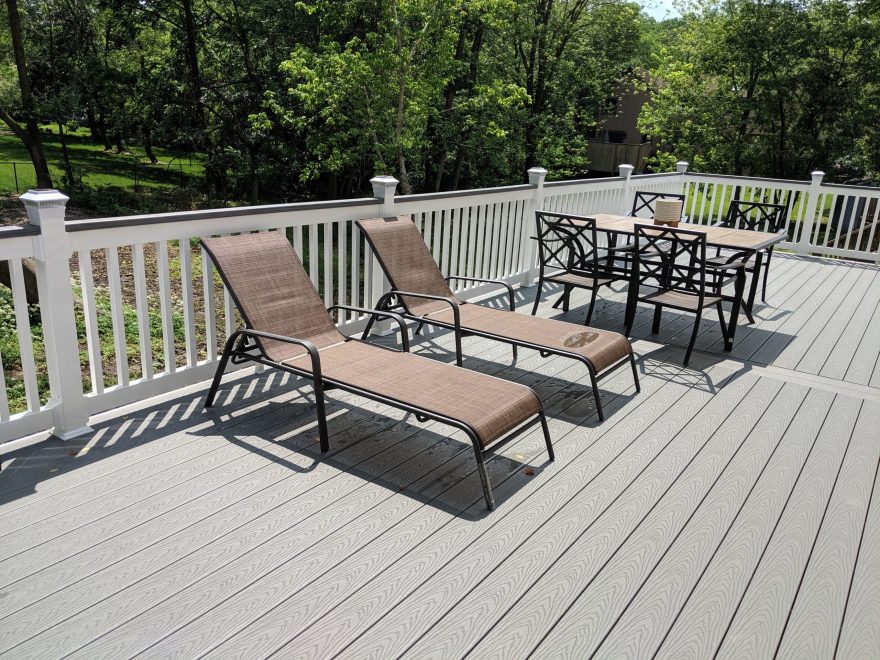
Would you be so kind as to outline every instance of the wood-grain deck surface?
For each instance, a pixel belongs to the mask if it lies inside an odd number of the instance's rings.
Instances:
[[[659,334],[651,334],[652,309],[640,306],[632,329],[643,385],[638,396],[625,369],[600,383],[608,420],[598,423],[586,370],[581,364],[524,351],[513,364],[509,347],[473,338],[465,339],[466,367],[533,386],[546,404],[557,460],[549,463],[537,429],[509,444],[487,466],[499,508],[486,512],[470,447],[454,430],[344,393],[329,392],[330,454],[320,455],[308,386],[276,371],[228,381],[213,412],[203,412],[199,386],[105,420],[90,437],[66,443],[51,441],[5,457],[0,479],[0,658],[238,657],[457,658],[705,658],[709,657],[880,658],[880,269],[873,266],[776,254],[766,302],[755,309],[756,324],[739,326],[733,351],[724,354],[715,317],[702,320],[692,365],[679,366],[694,317],[664,312]],[[602,292],[592,322],[597,327],[620,330],[625,297],[621,284]],[[567,315],[551,308],[559,289],[547,287],[539,315],[583,322],[586,296],[576,291]],[[415,351],[449,363],[450,336],[439,332],[418,340]],[[518,291],[519,309],[528,310],[535,289]]]

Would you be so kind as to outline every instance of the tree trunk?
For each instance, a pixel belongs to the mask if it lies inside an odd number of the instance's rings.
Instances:
[[[97,120],[92,103],[90,101],[86,107],[86,115],[90,133],[90,136],[93,142],[100,145],[103,141],[98,125]]]
[[[151,129],[148,124],[144,129],[144,147],[145,153],[148,158],[153,165],[157,164],[158,160],[153,151],[152,144],[152,138]]]
[[[22,260],[25,295],[28,304],[37,304],[39,301],[35,263],[30,258],[23,258]],[[12,288],[9,262],[4,260],[0,260],[0,283],[11,289]]]
[[[109,139],[108,134],[106,127],[105,117],[102,111],[98,116],[98,124],[100,135],[104,145],[104,151],[109,151],[112,149],[112,145]]]
[[[202,111],[202,90],[198,54],[197,31],[193,6],[193,0],[182,0],[182,7],[185,35],[185,58],[190,77],[189,84],[191,99],[196,119],[200,128],[204,126]]]
[[[22,107],[25,123],[23,128],[4,110],[0,110],[0,117],[22,141],[29,153],[36,173],[37,185],[41,188],[52,188],[53,184],[41,143],[37,114],[33,98],[30,77],[28,72],[22,32],[21,19],[16,0],[6,0],[11,38],[18,77]]]
[[[69,155],[63,124],[61,121],[58,121],[59,138],[62,150],[62,157],[64,165],[66,182],[66,186],[71,190],[74,186],[74,174]]]

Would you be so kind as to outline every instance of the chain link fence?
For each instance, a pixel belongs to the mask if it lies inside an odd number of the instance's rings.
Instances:
[[[22,193],[28,190],[36,187],[36,176],[34,168],[32,164],[28,162],[4,162],[0,161],[0,194],[7,193]]]

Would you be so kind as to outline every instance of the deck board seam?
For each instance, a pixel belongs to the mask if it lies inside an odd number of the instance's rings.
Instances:
[[[880,459],[878,459],[871,490],[868,496],[868,505],[866,509],[861,532],[859,538],[857,551],[847,591],[847,595],[843,609],[834,648],[833,657],[837,659],[840,642],[843,632],[847,614],[849,609],[850,599],[855,578],[859,565],[859,560],[870,514],[872,513],[872,504],[874,504],[874,494],[880,480]]]
[[[731,628],[739,613],[740,608],[751,586],[753,581],[779,526],[782,521],[805,469],[815,448],[822,429],[827,420],[837,396],[835,394],[823,416],[823,422],[820,424],[809,451],[799,469],[797,477],[794,481],[784,504],[757,560],[753,568],[723,633],[719,639],[713,655],[713,659],[717,657]]]
[[[797,587],[790,604],[786,618],[778,637],[774,652],[774,658],[777,657],[785,636],[789,624],[809,567],[828,512],[829,507],[837,487],[852,441],[858,421],[864,407],[864,403],[862,403],[857,414],[835,475],[834,481],[830,490],[818,525],[811,544],[810,549],[799,578]]]
[[[573,499],[578,493],[582,492],[585,487],[597,477],[615,464],[615,462],[626,449],[631,446],[643,435],[648,432],[647,427],[634,438],[619,452],[614,457],[614,458],[605,465],[600,472],[595,475],[593,479],[582,486],[575,494],[570,496],[562,505],[541,523],[539,527],[532,531],[528,538],[531,538],[534,534],[551,520],[564,509],[565,505]],[[677,437],[678,432],[667,441],[663,445],[639,471],[632,478],[627,487],[623,490],[597,514],[597,518],[621,496],[635,480],[649,468],[653,463]],[[507,557],[505,557],[493,567],[491,571],[479,581],[481,582],[504,562]],[[700,406],[698,412],[711,403],[712,399],[711,396]],[[407,649],[417,642],[420,637],[413,640],[411,642],[407,647]],[[371,628],[378,624],[384,616],[383,617],[374,622],[370,627]],[[424,585],[428,581],[426,580],[418,585],[416,588],[417,589]],[[516,549],[514,547],[508,555],[513,553]],[[589,526],[582,532],[585,533]],[[400,601],[399,605],[404,601]],[[406,653],[405,649],[402,653]],[[460,599],[455,603],[460,602]],[[577,537],[580,538],[582,534]],[[391,612],[389,611],[385,616]]]
[[[599,653],[602,645],[632,603],[638,596],[657,568],[707,500],[717,484],[725,474],[727,469],[754,433],[769,411],[772,404],[788,385],[784,383],[767,403],[767,407],[756,420],[752,427],[726,462],[689,516],[656,561],[641,583],[618,614],[614,621],[607,631],[592,657]],[[772,449],[749,489],[716,546],[716,552],[733,527],[739,514],[743,509],[750,496],[780,445],[786,433],[795,419],[797,411],[789,420]],[[806,389],[796,410],[800,410],[806,397]],[[715,553],[713,552],[700,575],[702,575]],[[695,583],[694,590],[699,582],[699,578]],[[687,603],[686,598],[682,607]]]

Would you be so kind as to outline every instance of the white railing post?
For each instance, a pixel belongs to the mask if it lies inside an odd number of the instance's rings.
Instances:
[[[543,209],[544,203],[544,186],[547,170],[541,167],[533,167],[528,170],[529,185],[534,188],[532,196],[527,205],[526,211],[523,215],[522,239],[521,250],[522,257],[521,270],[524,274],[520,286],[527,287],[534,286],[538,271],[538,248],[537,241],[532,240],[535,230],[535,212]]]
[[[681,185],[679,190],[675,191],[678,194],[686,194],[686,180],[685,176],[687,172],[689,165],[689,161],[676,161],[676,172],[681,175]]]
[[[30,190],[20,197],[26,208],[30,224],[40,226],[41,234],[33,238],[43,332],[50,388],[49,406],[53,411],[55,435],[64,441],[92,431],[88,426],[89,414],[83,394],[81,369],[69,262],[72,252],[65,227],[65,209],[68,197],[56,190]]]
[[[396,214],[395,203],[396,188],[399,182],[394,176],[376,176],[371,179],[374,197],[381,200],[380,217],[391,217]],[[390,286],[374,253],[371,259],[371,286],[372,298],[367,306],[375,308],[381,296],[390,290]],[[390,321],[384,321],[376,324],[376,331],[380,334],[387,334],[392,328]]]
[[[796,246],[796,250],[798,254],[805,255],[810,254],[812,250],[810,241],[814,226],[817,219],[819,197],[821,193],[821,185],[825,173],[821,171],[817,170],[811,173],[811,183],[808,195],[807,204],[804,215],[800,234]]]
[[[630,199],[631,197],[631,176],[635,168],[630,164],[620,164],[618,167],[619,176],[624,177],[623,186],[623,193],[619,210],[620,215],[628,215],[632,206]]]

